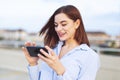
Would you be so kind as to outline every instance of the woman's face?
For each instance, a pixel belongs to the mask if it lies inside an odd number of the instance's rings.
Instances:
[[[74,21],[67,16],[66,14],[62,13],[58,14],[55,16],[55,22],[54,20],[55,27],[55,31],[56,31],[58,36],[61,41],[64,41],[74,39],[75,32],[79,25],[79,20]]]

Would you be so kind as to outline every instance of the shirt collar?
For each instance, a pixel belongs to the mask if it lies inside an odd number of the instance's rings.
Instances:
[[[75,48],[80,50],[84,51],[87,51],[89,48],[87,44],[82,44],[79,46]]]
[[[87,51],[89,48],[87,44],[83,44],[79,45],[79,46],[74,49],[77,50]],[[58,45],[60,49],[61,49],[61,48],[64,43],[63,41],[59,41]]]

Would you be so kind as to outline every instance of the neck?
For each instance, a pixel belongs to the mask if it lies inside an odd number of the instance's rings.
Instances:
[[[79,45],[76,40],[68,40],[70,41],[65,41],[63,46],[65,46],[69,48],[78,46]]]

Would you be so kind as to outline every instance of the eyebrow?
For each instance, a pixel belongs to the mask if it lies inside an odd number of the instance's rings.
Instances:
[[[64,20],[59,23],[67,22],[68,21]],[[53,23],[58,23],[56,22],[55,22]]]
[[[64,20],[59,23],[67,22],[68,21]]]

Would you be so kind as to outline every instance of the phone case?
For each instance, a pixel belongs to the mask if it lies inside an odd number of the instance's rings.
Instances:
[[[43,55],[40,51],[40,49],[42,49],[48,53],[48,52],[44,47],[34,46],[36,47],[32,46],[27,46],[26,48],[28,51],[30,55],[30,56],[34,57],[38,57],[38,54],[40,54],[44,56],[45,57],[45,55]]]

